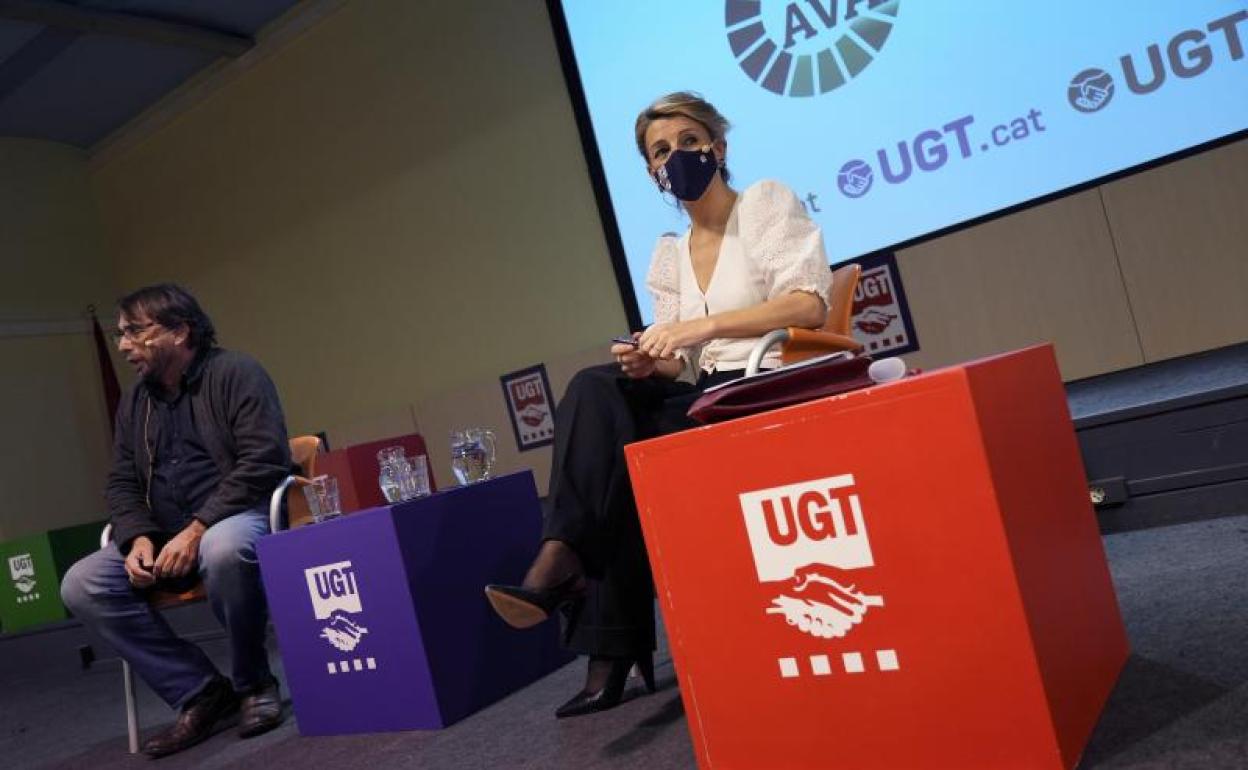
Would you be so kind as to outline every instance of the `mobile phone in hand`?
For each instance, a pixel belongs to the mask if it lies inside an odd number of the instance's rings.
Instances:
[[[630,336],[619,336],[612,339],[612,343],[617,344],[631,345],[636,348],[639,344],[637,340]]]

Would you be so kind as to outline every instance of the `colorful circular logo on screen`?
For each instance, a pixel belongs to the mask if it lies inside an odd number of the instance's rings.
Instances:
[[[866,194],[871,188],[873,181],[873,169],[864,161],[856,159],[844,164],[838,173],[837,178],[838,187],[843,194],[851,198],[859,198]]]
[[[808,0],[800,3],[793,0],[725,0],[725,21],[729,46],[745,74],[765,89],[779,95],[807,97],[828,93],[842,86],[865,70],[881,52],[896,22],[901,0]]]
[[[1108,105],[1114,94],[1114,82],[1110,74],[1103,70],[1095,68],[1091,68],[1082,71],[1073,78],[1068,88],[1068,98],[1071,104],[1076,110],[1086,113],[1096,112]]]

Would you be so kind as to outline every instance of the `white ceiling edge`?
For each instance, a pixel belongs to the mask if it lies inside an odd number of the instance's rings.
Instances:
[[[176,119],[237,79],[249,70],[280,51],[311,28],[342,8],[350,0],[303,0],[262,28],[256,36],[256,46],[242,55],[231,59],[223,58],[213,62],[116,130],[87,149],[89,169],[100,168],[144,142]]]

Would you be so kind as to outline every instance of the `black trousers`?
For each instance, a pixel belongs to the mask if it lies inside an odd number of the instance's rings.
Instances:
[[[586,368],[574,376],[556,410],[552,470],[543,538],[564,541],[580,555],[589,581],[587,601],[564,619],[567,646],[578,653],[617,657],[644,656],[655,648],[654,587],[623,450],[626,444],[679,431],[696,425],[685,413],[705,388],[738,377],[744,372],[717,372],[702,376],[697,385],[655,377],[635,381],[624,376],[616,363]]]

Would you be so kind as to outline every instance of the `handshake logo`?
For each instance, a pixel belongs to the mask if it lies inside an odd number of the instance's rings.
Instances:
[[[838,187],[842,193],[851,198],[860,198],[870,190],[874,180],[873,168],[864,161],[856,159],[844,164],[838,173],[837,180]]]
[[[354,620],[351,615],[363,612],[355,573],[349,560],[305,569],[305,575],[316,619],[329,621],[319,635],[340,652],[352,652],[368,630]]]
[[[1114,94],[1114,83],[1110,74],[1101,69],[1091,68],[1080,72],[1072,81],[1068,89],[1068,98],[1071,104],[1076,110],[1086,113],[1096,112],[1108,105]]]
[[[802,633],[825,639],[844,637],[862,621],[870,608],[884,606],[884,597],[863,592],[842,573],[875,565],[853,476],[846,474],[741,494],[739,498],[759,581],[785,583],[764,613],[783,617],[787,624]]]
[[[15,586],[21,593],[26,594],[30,593],[36,585],[33,561],[30,554],[22,554],[17,556],[10,557],[8,561],[11,577]]]

